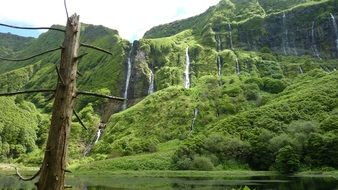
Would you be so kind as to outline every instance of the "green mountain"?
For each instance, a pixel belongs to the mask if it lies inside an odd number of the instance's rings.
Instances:
[[[14,54],[14,53],[26,48],[33,39],[34,38],[23,37],[15,35],[9,34],[10,33],[4,34],[6,33],[0,33],[0,39],[2,39],[0,42],[0,51],[1,55],[10,55]]]
[[[239,169],[276,170],[285,173],[291,173],[303,168],[338,167],[335,159],[338,155],[338,93],[338,70],[337,23],[338,2],[334,0],[313,1],[309,0],[222,0],[219,4],[194,17],[155,27],[146,32],[144,38],[131,44],[119,37],[118,32],[101,26],[83,25],[81,41],[111,50],[113,57],[90,50],[80,49],[81,53],[89,52],[79,63],[79,69],[82,74],[78,79],[78,89],[110,94],[116,96],[127,96],[128,100],[125,111],[121,104],[84,97],[78,99],[76,109],[90,130],[84,131],[75,117],[70,146],[71,163],[77,167],[77,159],[82,159],[78,169],[83,170],[155,169],[170,170],[181,169],[214,170]],[[41,158],[41,149],[45,141],[51,105],[49,93],[0,99],[7,105],[5,114],[0,115],[0,131],[14,126],[16,130],[1,138],[3,154],[2,159],[14,158],[26,164],[38,163]],[[24,89],[53,88],[57,78],[54,65],[60,61],[60,56],[57,52],[28,62],[18,63],[0,62],[0,88],[2,92]],[[14,50],[18,43],[23,43],[23,39],[8,43],[17,57],[24,57],[61,45],[62,34],[50,31],[35,39],[29,39],[25,48]],[[12,140],[20,129],[31,138],[28,144]],[[20,120],[6,121],[16,117],[25,118],[24,114],[29,114],[29,127],[22,126]],[[14,54],[4,54],[10,58]],[[88,157],[82,160],[83,153]]]

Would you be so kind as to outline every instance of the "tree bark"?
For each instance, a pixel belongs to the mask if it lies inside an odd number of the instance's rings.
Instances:
[[[38,190],[63,190],[65,187],[64,183],[66,166],[68,143],[68,139],[70,131],[74,100],[76,92],[77,57],[79,45],[80,27],[79,16],[75,14],[68,19],[66,29],[61,56],[60,72],[59,81],[56,90],[50,129],[45,152],[44,159],[41,169],[40,178],[37,184]],[[64,83],[61,83],[61,78]]]

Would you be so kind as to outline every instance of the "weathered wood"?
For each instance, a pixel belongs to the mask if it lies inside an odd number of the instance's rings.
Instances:
[[[18,167],[15,167],[16,175],[21,179],[19,180],[27,181],[31,181],[35,179],[37,177],[38,177],[41,171],[40,169],[36,172],[38,173],[35,173],[32,177],[28,178],[23,177],[19,172],[17,168]]]
[[[67,154],[68,144],[68,140],[71,124],[71,120],[73,112],[74,99],[76,91],[77,58],[75,59],[78,55],[80,28],[79,16],[75,14],[67,20],[66,32],[61,55],[60,72],[60,76],[62,77],[64,84],[58,83],[56,90],[51,122],[51,126],[49,132],[43,164],[42,163],[40,178],[37,184],[38,190],[63,190],[65,187],[64,183]]]
[[[90,92],[80,91],[76,93],[76,96],[79,95],[95,96],[96,97],[109,99],[114,100],[121,101],[125,101],[126,99],[121,97],[111,96],[99,94]]]
[[[0,26],[8,27],[17,29],[21,29],[36,30],[52,30],[61,32],[65,32],[65,30],[57,28],[49,27],[24,27],[11,25],[0,23]]]
[[[79,122],[84,129],[87,130],[87,129],[79,116],[74,109],[73,112]]]
[[[48,92],[52,93],[56,91],[55,90],[49,89],[38,89],[36,90],[32,90],[22,91],[12,92],[4,93],[0,93],[0,97],[3,96],[13,96],[22,94],[37,93],[41,93]]]
[[[84,47],[93,49],[99,51],[103,52],[104,53],[108,53],[106,54],[112,55],[112,53],[107,50],[101,48],[91,45],[83,43],[79,44]]]
[[[26,61],[32,59],[36,57],[41,56],[45,54],[46,54],[62,49],[62,47],[57,47],[59,48],[56,48],[49,50],[43,52],[26,58],[17,59],[13,59],[9,58],[0,57],[0,60],[9,61],[18,62],[22,61]]]

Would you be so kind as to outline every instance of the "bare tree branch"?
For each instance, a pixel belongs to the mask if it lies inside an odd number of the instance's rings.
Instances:
[[[79,60],[88,54],[89,53],[84,53],[75,58],[77,60]]]
[[[127,100],[125,98],[112,96],[105,95],[89,92],[80,91],[76,93],[78,94],[76,95],[85,95],[98,97],[103,98],[111,99],[114,100],[123,101]]]
[[[72,173],[70,170],[66,169],[63,170],[67,173]]]
[[[80,72],[78,71],[77,71],[77,75],[81,77],[84,75]]]
[[[83,43],[79,44],[83,47],[89,48],[99,51],[112,55],[112,53],[108,51],[98,47],[91,45]]]
[[[19,180],[27,181],[29,181],[34,180],[38,175],[39,177],[39,175],[41,171],[41,169],[37,170],[39,171],[31,177],[30,178],[26,178],[21,175],[18,170],[17,167],[14,167],[16,171],[16,175],[21,179]]]
[[[22,91],[14,92],[4,93],[0,93],[0,97],[3,96],[12,96],[22,94],[36,93],[51,92],[55,92],[54,88],[53,90],[51,89],[39,89],[37,90],[32,90]]]
[[[65,185],[64,188],[67,189],[71,189],[73,187],[69,185]]]
[[[82,121],[74,109],[73,108],[73,112],[76,117],[77,118],[79,122],[86,131],[87,129]]]
[[[64,0],[64,5],[67,18],[68,20],[69,18],[68,11],[67,7],[66,0]]]
[[[62,77],[56,64],[55,63],[55,67],[59,80],[61,81],[62,85],[65,85],[64,81]]]
[[[27,58],[19,59],[13,59],[0,57],[0,60],[11,61],[24,61],[35,58],[36,57],[49,53],[55,51],[62,49],[62,47],[57,47],[59,48],[56,48],[49,50],[46,51],[32,56]]]
[[[65,30],[57,28],[49,27],[23,27],[11,25],[0,23],[0,26],[8,27],[13,28],[20,29],[35,30],[39,30],[43,29],[48,30],[52,30],[56,31],[65,32]]]
[[[53,95],[44,102],[48,102],[51,101],[54,97],[55,99],[55,94],[51,94]]]

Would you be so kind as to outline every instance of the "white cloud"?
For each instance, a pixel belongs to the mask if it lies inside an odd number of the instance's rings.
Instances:
[[[81,22],[92,24],[99,24],[104,25],[110,28],[117,29],[122,37],[131,40],[136,37],[141,38],[144,32],[157,25],[167,23],[179,19],[185,18],[196,15],[203,12],[209,7],[219,2],[219,0],[67,0],[69,13],[79,13]],[[9,22],[9,21],[25,23],[30,23],[36,26],[49,26],[53,24],[65,24],[66,20],[63,4],[63,0],[10,0],[2,2],[0,9],[0,22]]]

